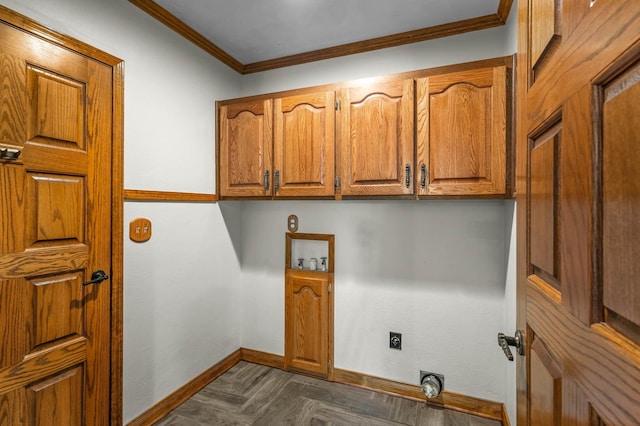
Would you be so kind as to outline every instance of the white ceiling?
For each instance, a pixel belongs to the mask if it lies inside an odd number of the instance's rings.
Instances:
[[[501,0],[155,0],[156,3],[243,64],[248,64],[370,39],[488,15],[496,15]]]

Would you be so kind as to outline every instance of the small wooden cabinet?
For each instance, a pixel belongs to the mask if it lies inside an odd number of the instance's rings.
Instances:
[[[261,101],[247,102],[224,105],[219,108],[219,151],[218,165],[219,195],[223,197],[263,197],[272,195],[271,170],[272,165],[273,133],[272,129],[273,121],[272,114],[274,102],[270,99]]]
[[[274,102],[274,185],[275,197],[325,197],[334,195],[335,152],[335,91],[328,91],[277,98]]]
[[[332,380],[333,376],[333,341],[334,245],[334,236],[322,234],[302,234],[286,233],[285,289],[285,347],[284,366],[286,370],[290,370],[303,372]],[[326,242],[327,266],[325,271],[318,270],[298,269],[292,261],[292,244],[293,240],[302,241]]]
[[[339,97],[340,135],[339,143],[340,151],[339,175],[341,182],[341,193],[346,196],[357,195],[413,195],[413,181],[411,177],[413,171],[414,157],[413,129],[414,125],[414,82],[410,79],[377,83],[373,87],[367,86],[341,89]]]
[[[417,126],[416,142],[417,160],[416,186],[418,195],[506,195],[507,99],[507,66],[498,66],[445,74],[416,80],[417,102],[416,106]]]

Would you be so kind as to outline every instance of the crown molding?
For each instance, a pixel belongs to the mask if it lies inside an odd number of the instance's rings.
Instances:
[[[141,9],[154,18],[236,71],[241,74],[249,74],[312,62],[408,44],[501,26],[505,24],[514,0],[501,0],[495,14],[488,15],[420,29],[366,40],[341,45],[247,64],[243,64],[152,0],[128,0],[133,4]]]

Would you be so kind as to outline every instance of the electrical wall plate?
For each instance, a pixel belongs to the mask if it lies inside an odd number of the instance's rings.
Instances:
[[[298,229],[298,217],[295,215],[290,215],[287,220],[287,227],[288,231],[293,233],[297,231]]]
[[[151,220],[144,218],[136,218],[130,222],[130,232],[129,236],[132,241],[137,242],[144,242],[148,241],[151,237],[152,231]]]

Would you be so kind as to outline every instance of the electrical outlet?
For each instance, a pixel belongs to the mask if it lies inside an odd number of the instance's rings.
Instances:
[[[394,332],[390,332],[389,335],[389,347],[393,349],[401,350],[402,348],[402,334],[400,333]]]

